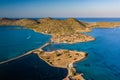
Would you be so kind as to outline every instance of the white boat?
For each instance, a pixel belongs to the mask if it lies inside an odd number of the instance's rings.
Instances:
[[[30,36],[29,36],[25,39],[30,39],[32,37]]]

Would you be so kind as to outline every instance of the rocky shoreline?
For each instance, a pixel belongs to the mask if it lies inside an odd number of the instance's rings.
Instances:
[[[52,42],[59,43],[67,43],[71,44],[79,42],[86,42],[95,40],[96,39],[92,37],[84,34],[78,33],[74,33],[76,34],[69,35],[65,35],[57,36],[53,36],[51,39]]]
[[[82,60],[86,58],[87,57],[87,53],[83,52],[73,51],[69,50],[65,50],[61,49],[62,50],[57,50],[49,52],[47,52],[41,49],[51,44],[53,43],[51,42],[49,42],[45,44],[39,48],[32,51],[31,53],[37,54],[40,58],[41,59],[51,66],[54,67],[63,68],[67,68],[68,72],[68,75],[62,80],[68,80],[73,79],[77,80],[75,79],[80,80],[84,80],[83,76],[81,75],[83,74],[80,74],[76,73],[76,70],[73,66],[74,63]]]

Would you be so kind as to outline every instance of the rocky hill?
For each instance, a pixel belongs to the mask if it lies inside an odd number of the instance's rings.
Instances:
[[[50,18],[46,18],[38,20],[39,24],[40,22],[39,26],[40,30],[38,31],[49,34],[58,35],[71,34],[79,32],[85,32],[90,30],[87,28],[87,25],[89,24],[82,22],[81,22],[73,18],[70,18],[66,20],[58,20]]]

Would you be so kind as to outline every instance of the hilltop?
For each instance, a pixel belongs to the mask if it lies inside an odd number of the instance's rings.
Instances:
[[[82,22],[81,22],[75,19],[76,18],[71,18],[64,20],[58,20],[50,18],[43,18],[45,19],[41,19],[37,21],[40,22],[39,28],[41,28],[40,31],[44,33],[52,34],[57,35],[62,34],[60,35],[67,34],[71,34],[79,32],[86,32],[88,30],[87,25],[89,24]]]

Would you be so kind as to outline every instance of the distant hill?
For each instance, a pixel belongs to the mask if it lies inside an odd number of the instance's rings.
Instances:
[[[39,31],[45,33],[57,35],[71,34],[79,32],[86,32],[88,30],[87,25],[89,24],[82,22],[81,22],[77,20],[74,18],[70,18],[66,20],[58,20],[50,18],[43,18],[45,19],[41,19],[37,21],[41,24],[39,24],[39,29],[36,31]]]
[[[71,34],[79,32],[85,32],[90,29],[87,28],[88,23],[82,22],[79,21],[74,18],[70,18],[66,20],[58,20],[50,18],[46,18],[40,19],[37,21],[30,19],[20,19],[16,20],[16,19],[0,18],[0,25],[16,25],[23,26],[34,29],[36,31],[48,34],[52,34],[57,35],[55,34],[59,35],[58,34],[64,35],[62,34]]]

